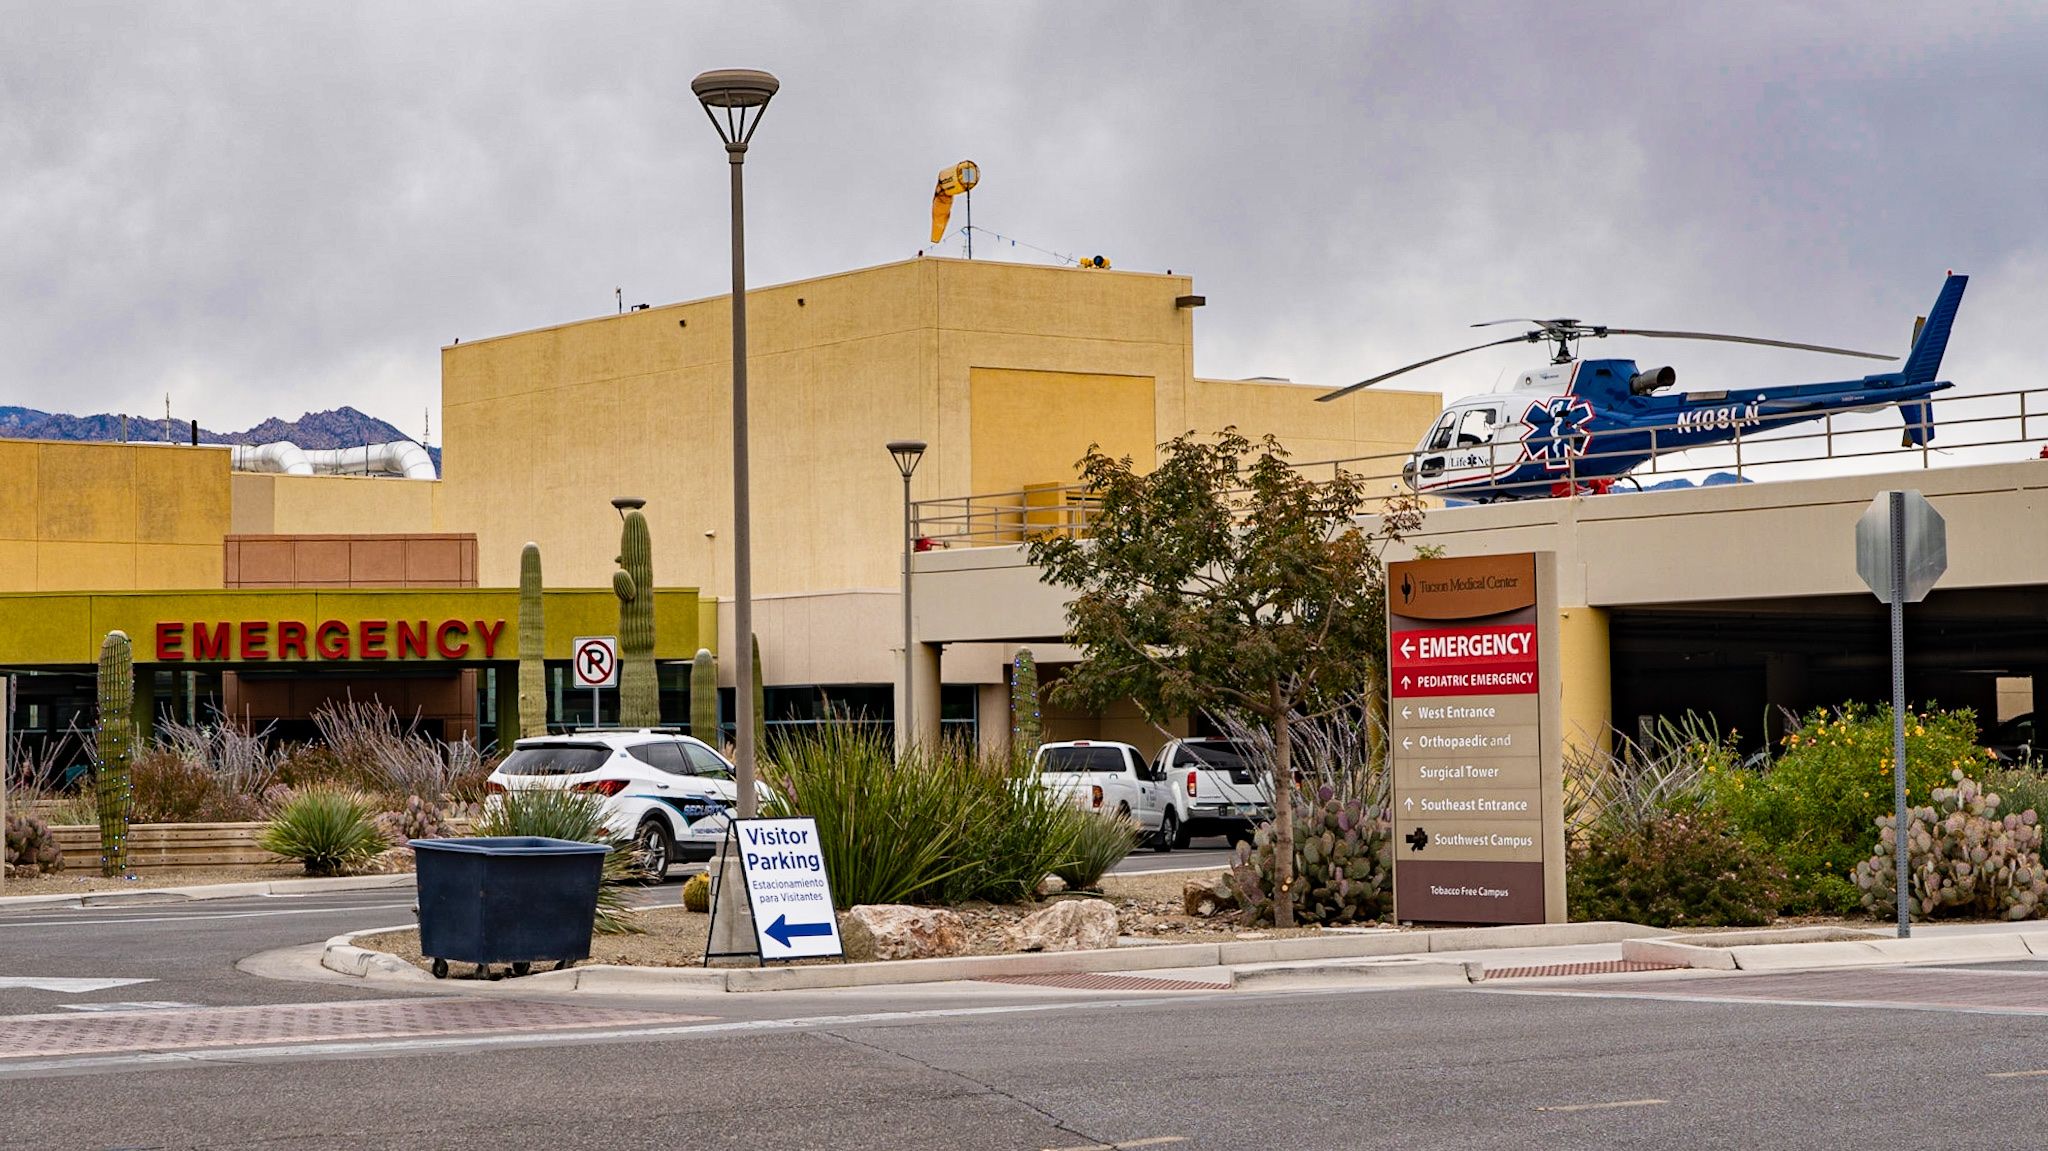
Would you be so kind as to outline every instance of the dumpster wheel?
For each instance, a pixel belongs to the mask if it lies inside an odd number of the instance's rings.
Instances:
[[[431,973],[435,979],[445,979],[449,971],[449,965],[445,959],[434,958],[431,965]]]
[[[522,977],[528,975],[531,969],[531,963],[524,961],[511,963],[510,968],[511,974],[515,977]]]

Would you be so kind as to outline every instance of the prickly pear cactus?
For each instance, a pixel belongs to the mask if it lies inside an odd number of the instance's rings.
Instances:
[[[446,837],[446,830],[443,812],[439,804],[417,795],[411,795],[403,808],[381,814],[377,821],[389,841],[401,846],[414,839],[434,839]]]
[[[637,509],[625,512],[620,551],[612,587],[620,602],[619,643],[619,684],[620,722],[623,727],[651,727],[660,725],[659,690],[653,655],[655,646],[654,587],[651,560],[651,538],[645,517]]]
[[[132,804],[131,762],[132,748],[134,680],[130,640],[122,631],[110,631],[103,641],[98,664],[97,705],[97,760],[95,772],[95,791],[102,845],[101,871],[104,876],[117,877],[128,873],[129,815]]]
[[[1299,924],[1339,924],[1377,920],[1390,910],[1391,826],[1380,811],[1357,800],[1338,800],[1329,785],[1318,789],[1312,801],[1298,794],[1295,802],[1294,919]],[[1275,835],[1271,823],[1258,828],[1252,844],[1238,846],[1229,880],[1249,925],[1266,925],[1274,922]]]
[[[1957,769],[1950,774],[1955,786],[1934,789],[1932,806],[1908,808],[1906,834],[1908,857],[1908,909],[1916,917],[1951,915],[2020,920],[2038,917],[2048,910],[2048,869],[2041,860],[2042,831],[2035,811],[2000,815],[2001,799]],[[1856,865],[1854,876],[1866,908],[1881,916],[1896,915],[1896,831],[1892,816],[1878,818],[1879,839],[1871,858]]]
[[[1011,698],[1013,751],[1027,761],[1032,758],[1043,741],[1039,694],[1039,682],[1034,655],[1027,647],[1018,651],[1014,659]]]
[[[50,873],[62,870],[64,865],[63,854],[47,824],[41,819],[25,815],[9,815],[6,820],[4,844],[4,861],[14,872],[28,874]]]
[[[537,544],[529,541],[521,550],[519,624],[518,705],[521,737],[544,736],[547,732],[547,696],[545,686],[545,633],[541,555]]]
[[[690,685],[691,717],[690,734],[712,746],[717,747],[723,743],[717,682],[716,659],[709,650],[700,648],[692,661]]]

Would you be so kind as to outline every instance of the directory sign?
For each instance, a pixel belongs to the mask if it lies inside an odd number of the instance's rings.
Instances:
[[[838,956],[843,954],[831,890],[815,819],[803,818],[736,820],[733,829],[761,957],[763,961]]]
[[[1561,847],[1561,817],[1554,742],[1556,685],[1545,682],[1544,661],[1554,657],[1556,611],[1539,592],[1539,556],[1526,554],[1396,562],[1387,565],[1395,912],[1403,921],[1511,924],[1561,919]]]

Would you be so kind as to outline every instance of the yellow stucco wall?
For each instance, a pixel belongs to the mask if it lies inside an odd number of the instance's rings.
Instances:
[[[1173,302],[1193,289],[1189,277],[923,258],[748,293],[754,593],[759,597],[897,586],[902,482],[883,445],[892,439],[922,438],[930,447],[913,481],[913,498],[955,497],[1065,479],[1091,439],[1148,456],[1152,442],[1188,428],[1279,432],[1301,460],[1411,447],[1437,411],[1435,398],[1388,392],[1306,407],[1314,390],[1192,379],[1193,312]],[[443,348],[444,470],[434,527],[478,534],[481,583],[513,583],[521,544],[538,541],[549,581],[591,585],[609,578],[618,542],[613,496],[646,497],[658,579],[730,593],[730,301],[721,296]]]
[[[1022,492],[1027,485],[1075,482],[1075,464],[1093,444],[1115,457],[1129,456],[1147,471],[1153,466],[1158,437],[1156,422],[1156,384],[1152,378],[986,368],[972,368],[969,393],[972,463],[971,495]]]
[[[270,622],[294,620],[313,625],[329,619],[352,624],[365,620],[504,620],[506,626],[494,645],[493,659],[506,660],[518,658],[517,589],[341,589],[309,591],[250,590],[84,594],[0,594],[0,665],[78,665],[95,661],[105,633],[118,628],[130,636],[138,663],[153,661],[157,623]],[[545,658],[567,660],[576,636],[618,634],[618,601],[609,589],[547,591],[542,602],[546,628]],[[656,596],[657,660],[687,660],[702,646],[716,645],[694,589],[659,589]],[[189,629],[183,650],[192,650]]]
[[[440,483],[391,477],[344,476],[298,476],[242,472],[232,474],[233,532],[240,534],[367,534],[428,533],[436,531],[436,511]]]
[[[231,513],[229,454],[225,450],[139,444],[0,441],[0,591],[131,589],[141,587],[220,587],[223,567],[222,537],[229,531]]]

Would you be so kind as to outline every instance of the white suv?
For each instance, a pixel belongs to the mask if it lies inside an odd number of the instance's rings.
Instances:
[[[511,754],[488,776],[488,793],[538,786],[561,787],[605,796],[606,828],[616,835],[632,837],[657,882],[677,860],[707,860],[714,855],[726,831],[737,796],[733,766],[705,743],[687,736],[645,729],[592,731],[517,740]],[[758,793],[764,801],[771,794],[757,782]]]

